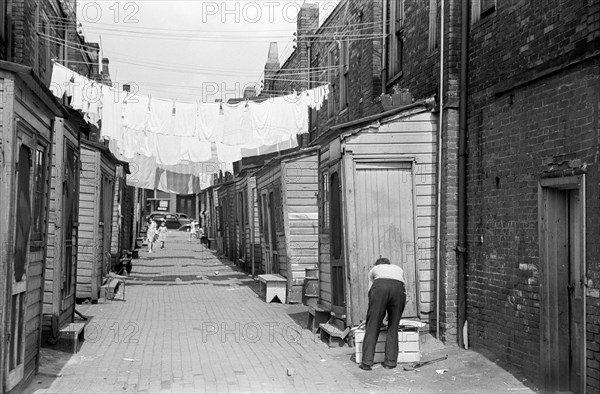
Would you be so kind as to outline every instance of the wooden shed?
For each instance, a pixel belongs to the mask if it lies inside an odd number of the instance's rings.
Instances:
[[[404,269],[407,288],[407,302],[403,317],[421,318],[420,313],[429,313],[434,310],[434,256],[435,252],[437,117],[431,110],[432,99],[393,111],[333,127],[330,133],[316,142],[321,144],[319,160],[320,223],[319,230],[319,304],[332,312],[348,327],[366,320],[368,301],[368,273],[377,258],[386,257]]]
[[[118,226],[118,217],[113,210],[116,197],[116,170],[120,162],[109,150],[108,147],[99,142],[83,139],[81,145],[81,164],[79,198],[79,246],[77,256],[77,277],[76,298],[98,301],[103,278],[110,272],[112,260],[111,245],[113,226]]]
[[[301,150],[278,157],[267,163],[256,173],[262,253],[265,274],[279,274],[287,279],[287,301],[293,303],[302,301],[302,291],[306,269],[315,267],[318,263],[318,210],[317,197],[318,151],[316,147]]]
[[[2,204],[0,211],[0,310],[0,391],[5,392],[10,390],[19,391],[38,370],[42,319],[42,307],[44,287],[45,261],[49,243],[48,238],[49,178],[54,124],[59,129],[62,123],[54,120],[65,115],[60,104],[32,72],[31,68],[0,60],[0,146],[2,153],[0,164],[0,200]]]
[[[65,106],[69,116],[64,120],[57,118],[53,144],[52,167],[50,195],[49,229],[48,244],[52,246],[48,250],[44,290],[43,321],[43,344],[52,343],[60,338],[60,329],[65,327],[74,320],[76,300],[76,277],[77,271],[79,191],[80,163],[80,146],[81,134],[89,135],[89,126],[78,112]]]

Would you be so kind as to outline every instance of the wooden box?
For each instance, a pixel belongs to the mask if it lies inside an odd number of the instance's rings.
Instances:
[[[397,362],[419,362],[421,358],[419,332],[415,329],[398,331],[399,352]],[[387,330],[381,329],[377,343],[374,358],[374,363],[380,363],[384,362],[385,342],[386,340]],[[364,330],[359,329],[355,331],[354,337],[356,362],[359,363],[362,361],[362,347],[365,334]]]

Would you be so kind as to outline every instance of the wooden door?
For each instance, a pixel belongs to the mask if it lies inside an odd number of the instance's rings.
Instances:
[[[540,305],[541,315],[541,361],[544,385],[547,391],[584,393],[586,385],[585,294],[585,248],[584,177],[570,177],[566,178],[544,180],[540,191],[540,267],[542,274]]]
[[[62,305],[61,310],[65,310],[74,306],[75,286],[75,276],[77,260],[77,240],[78,236],[77,229],[78,227],[77,216],[79,184],[79,159],[74,148],[67,144],[66,148],[65,167],[65,178],[63,184],[63,208],[64,254],[62,274]]]
[[[404,270],[407,299],[403,317],[417,317],[417,311],[415,234],[412,162],[354,162],[354,181],[355,194],[354,198],[355,232],[357,249],[354,254],[357,260],[352,262],[351,270],[353,277],[351,292],[353,296],[352,315],[354,320],[366,319],[368,303],[368,273],[379,257],[387,257],[392,264],[399,265]]]
[[[239,242],[238,243],[238,257],[245,262],[248,260],[246,250],[246,224],[247,206],[246,208],[247,200],[247,194],[245,190],[237,193],[238,199],[237,222],[238,234],[237,234]]]
[[[16,169],[16,219],[14,231],[14,242],[12,256],[11,292],[8,327],[7,378],[7,391],[11,389],[23,379],[24,374],[26,329],[25,324],[27,304],[27,267],[30,235],[32,223],[31,200],[31,185],[32,157],[31,140],[25,137],[18,150],[18,160]]]
[[[114,178],[108,176],[104,176],[104,191],[103,193],[104,215],[102,219],[104,222],[104,231],[102,263],[102,276],[106,273],[110,272],[112,259],[111,250],[111,243],[113,227],[113,205],[115,188],[114,190]],[[98,278],[102,281],[102,277]]]
[[[330,203],[329,214],[330,221],[329,225],[330,233],[330,260],[332,296],[332,307],[333,311],[341,314],[345,313],[346,302],[345,279],[343,231],[342,189],[339,165],[335,165],[330,168],[328,176],[329,199]]]

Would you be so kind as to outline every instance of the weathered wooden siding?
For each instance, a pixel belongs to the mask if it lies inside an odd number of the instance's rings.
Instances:
[[[436,179],[435,175],[436,161],[436,117],[428,111],[405,117],[399,117],[384,121],[377,129],[370,128],[366,131],[348,137],[345,141],[345,153],[356,159],[366,156],[376,157],[369,162],[385,164],[382,160],[378,159],[379,155],[385,155],[385,160],[393,160],[399,162],[414,162],[412,179],[406,179],[407,183],[414,183],[414,211],[412,216],[407,210],[401,216],[409,217],[406,221],[415,222],[416,238],[416,251],[406,246],[404,254],[412,256],[415,252],[417,257],[415,289],[407,289],[407,293],[418,290],[412,314],[418,317],[420,312],[428,313],[434,310],[433,300],[434,284],[434,254],[435,218],[436,214],[435,201]],[[358,258],[357,252],[351,250],[354,244],[358,249],[365,240],[357,238],[353,243],[350,239],[348,258],[349,275],[357,287],[353,287],[354,294],[350,294],[353,304],[354,323],[366,316],[366,306],[367,282],[364,268],[371,267],[375,261],[351,261]],[[359,178],[349,179],[354,173],[347,166],[344,178],[345,185],[344,190],[348,193],[347,187],[351,182],[355,182]],[[352,206],[345,206],[346,215],[357,215]],[[358,229],[347,229],[350,238],[354,235],[359,236]],[[372,241],[377,243],[381,241],[377,239]],[[409,268],[407,275],[412,274]],[[407,284],[412,282],[407,278]]]
[[[100,169],[98,165],[100,153],[96,150],[82,145],[81,154],[81,160],[82,168],[80,178],[80,189],[79,196],[80,200],[79,213],[79,241],[77,275],[77,298],[87,298],[98,299],[92,295],[92,282],[97,280],[99,274],[98,270],[97,257],[98,251],[101,247],[99,233],[99,205],[100,201],[99,194],[99,185]]]
[[[123,230],[124,225],[123,204],[125,197],[126,188],[124,174],[122,166],[117,166],[115,170],[114,187],[113,200],[111,238],[111,245],[110,249],[111,257],[111,264],[116,264],[121,255],[122,251],[129,248],[129,245],[125,245],[122,241],[123,241],[121,233]]]
[[[72,260],[70,280],[71,286],[67,289],[63,289],[63,280],[62,265],[65,260],[66,246],[65,234],[66,226],[66,218],[64,212],[63,180],[65,180],[66,160],[68,149],[72,149],[75,157],[79,160],[80,146],[78,131],[73,129],[67,122],[57,122],[58,126],[55,131],[53,145],[49,226],[48,236],[49,240],[48,244],[53,246],[48,249],[47,266],[45,277],[43,318],[43,330],[45,334],[57,335],[56,330],[65,324],[71,322],[74,316],[77,257],[76,253],[78,244],[78,227],[73,227],[72,246],[74,255]],[[78,195],[74,203],[73,221],[77,224],[78,216]],[[79,174],[73,174],[75,183],[74,188],[78,189]]]
[[[248,182],[248,177],[246,173],[244,176],[236,179],[235,186],[235,204],[237,208],[242,204],[244,205],[244,213],[240,212],[236,211],[235,229],[236,239],[235,247],[238,252],[237,259],[237,263],[246,265],[249,260],[249,255],[247,246],[248,244],[248,239],[249,229],[247,225],[244,221],[244,214],[247,214],[247,208],[248,204],[247,201],[242,201],[243,193],[247,190]]]
[[[248,185],[249,206],[250,218],[249,216],[250,224],[250,240],[247,245],[250,249],[250,255],[251,257],[253,251],[254,265],[254,273],[256,274],[264,272],[264,266],[262,262],[262,257],[259,226],[259,219],[258,198],[256,177],[252,176],[249,180]]]
[[[101,199],[101,203],[104,204],[104,217],[100,219],[104,225],[103,246],[98,261],[99,265],[98,270],[98,279],[97,284],[100,285],[103,279],[103,274],[109,271],[113,256],[111,250],[112,246],[113,228],[117,234],[119,216],[114,210],[115,205],[114,203],[116,191],[115,185],[116,163],[105,153],[100,155],[101,173],[104,184],[104,194]],[[100,287],[96,288],[93,287],[93,294],[99,293]]]
[[[287,247],[285,252],[286,262],[286,273],[288,280],[288,301],[293,302],[302,302],[302,291],[306,268],[314,268],[318,262],[318,204],[317,200],[318,186],[317,168],[318,164],[316,151],[309,155],[286,160],[282,164],[283,183],[282,194],[284,225],[283,245]]]

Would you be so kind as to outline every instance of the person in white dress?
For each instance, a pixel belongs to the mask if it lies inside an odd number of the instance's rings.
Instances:
[[[158,234],[157,233],[157,224],[153,219],[149,219],[148,227],[147,231],[148,251],[150,253],[152,253],[153,245],[156,242]]]

